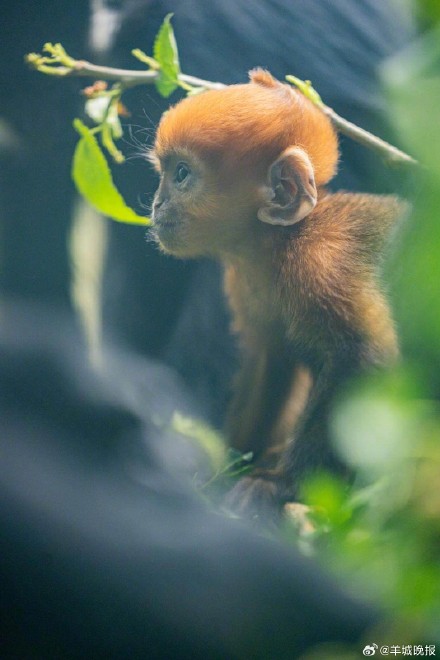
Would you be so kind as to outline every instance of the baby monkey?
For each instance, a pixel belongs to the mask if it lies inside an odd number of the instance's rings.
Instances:
[[[256,467],[251,475],[240,480],[229,496],[229,503],[240,512],[269,512],[298,496],[298,488],[304,476],[321,466],[338,468],[328,437],[328,419],[334,397],[347,380],[361,371],[392,362],[398,353],[395,329],[378,278],[379,264],[391,229],[403,208],[395,197],[343,193],[331,194],[324,188],[337,171],[338,141],[329,119],[298,91],[274,79],[266,70],[252,70],[249,83],[188,97],[166,112],[160,123],[152,157],[161,179],[153,204],[154,234],[163,251],[181,257],[212,256],[223,263],[225,289],[242,347],[242,362],[228,416],[227,429],[232,446],[243,452],[253,452]]]

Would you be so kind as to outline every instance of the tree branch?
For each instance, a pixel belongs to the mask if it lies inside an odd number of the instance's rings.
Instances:
[[[341,133],[347,136],[378,154],[389,167],[415,167],[419,165],[418,161],[413,158],[409,155],[371,133],[338,115],[332,108],[323,104],[321,108],[324,113],[328,116],[337,130]]]
[[[319,94],[313,87],[309,80],[304,81],[292,75],[287,75],[286,78],[290,83],[294,85],[315,105],[330,119],[336,129],[341,133],[347,136],[378,154],[389,167],[414,167],[419,165],[418,161],[402,151],[371,133],[347,120],[339,115],[331,108],[324,104]]]
[[[60,44],[46,44],[44,49],[51,56],[43,56],[33,53],[26,56],[26,60],[29,65],[39,71],[48,74],[63,77],[85,77],[97,80],[117,81],[124,88],[140,85],[153,84],[160,78],[160,71],[157,67],[142,71],[121,69],[111,67],[96,65],[84,60],[76,60],[68,56]],[[331,108],[323,103],[319,95],[309,81],[303,81],[291,75],[285,77],[291,83],[297,86],[302,93],[326,114],[339,132],[377,153],[390,167],[414,167],[418,165],[417,161],[407,154],[369,132],[352,123],[340,116]],[[185,74],[179,74],[178,78],[182,83],[196,88],[209,89],[221,89],[225,87],[223,83],[209,81]]]
[[[49,57],[33,53],[28,54],[25,59],[29,66],[42,73],[62,77],[84,77],[96,80],[102,80],[118,82],[127,87],[139,85],[152,84],[160,77],[160,70],[130,70],[92,64],[85,60],[76,60],[70,57],[63,51],[58,50],[60,45],[56,44],[51,50],[53,54]],[[221,89],[226,86],[221,83],[204,80],[187,74],[180,74],[178,79],[192,86],[207,89]],[[46,44],[45,49],[50,45]]]

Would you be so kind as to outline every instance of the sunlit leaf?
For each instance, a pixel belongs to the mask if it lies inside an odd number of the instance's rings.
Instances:
[[[149,219],[135,213],[125,202],[114,184],[108,164],[93,134],[80,120],[76,119],[74,125],[81,136],[74,153],[72,171],[72,177],[79,192],[93,207],[103,214],[115,220],[126,223],[148,225]]]

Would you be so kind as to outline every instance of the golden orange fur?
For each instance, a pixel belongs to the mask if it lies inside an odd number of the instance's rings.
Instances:
[[[338,160],[337,138],[328,119],[305,97],[290,86],[278,82],[266,71],[257,69],[250,74],[251,84],[232,85],[222,90],[210,90],[198,95],[187,98],[172,108],[164,116],[158,129],[155,152],[160,157],[172,151],[176,146],[184,147],[209,157],[215,156],[221,158],[223,169],[227,170],[234,163],[241,162],[244,170],[248,162],[255,166],[255,161],[265,170],[278,154],[289,146],[298,145],[308,153],[315,170],[315,178],[318,186],[326,184],[335,174]]]
[[[337,136],[328,118],[300,93],[274,79],[268,72],[256,69],[247,85],[235,85],[184,99],[164,115],[158,128],[155,151],[162,179],[152,208],[156,234],[162,249],[178,256],[210,255],[224,262],[226,291],[233,316],[233,328],[242,342],[242,363],[228,417],[228,431],[232,444],[241,451],[253,451],[258,465],[254,475],[238,482],[229,501],[237,509],[278,505],[295,496],[302,477],[319,465],[338,466],[328,440],[328,419],[333,399],[350,377],[366,369],[375,368],[393,361],[398,353],[396,335],[386,299],[380,286],[379,267],[391,228],[403,209],[397,198],[362,194],[328,193],[324,187],[336,172],[338,156]]]

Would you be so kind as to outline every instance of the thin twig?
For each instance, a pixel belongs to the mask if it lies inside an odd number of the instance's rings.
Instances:
[[[372,150],[382,157],[386,164],[391,167],[415,167],[419,165],[418,161],[402,151],[373,134],[345,119],[339,115],[331,108],[323,104],[321,107],[322,111],[328,116],[337,130],[355,141]]]
[[[45,73],[49,73],[48,68],[52,75],[63,77],[85,77],[97,80],[118,81],[124,86],[131,86],[149,84],[153,84],[160,77],[160,71],[152,70],[132,70],[115,68],[106,66],[96,65],[84,60],[75,60],[74,66],[62,66],[40,65],[38,61],[28,56],[27,61],[29,65],[36,69]],[[208,89],[221,89],[226,86],[222,83],[214,82],[205,80],[186,74],[179,74],[179,79],[187,84]]]
[[[287,75],[286,79],[292,84],[330,119],[336,129],[341,133],[347,136],[378,154],[383,159],[385,163],[391,167],[414,167],[420,164],[409,155],[371,133],[361,128],[337,114],[333,109],[324,104],[318,92],[313,88],[312,83],[308,80],[302,80],[292,75]]]

